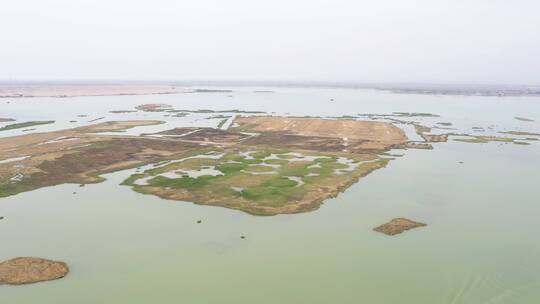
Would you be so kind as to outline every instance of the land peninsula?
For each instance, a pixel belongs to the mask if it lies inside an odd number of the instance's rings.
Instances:
[[[152,164],[151,168],[131,176],[124,183],[139,192],[170,199],[231,208],[258,215],[269,215],[304,212],[317,209],[326,199],[333,197],[370,172],[385,167],[393,158],[382,154],[393,148],[405,147],[409,141],[401,129],[389,123],[381,122],[259,116],[235,118],[233,128],[226,130],[207,128],[180,128],[143,136],[105,135],[100,133],[122,130],[136,126],[161,123],[157,121],[138,121],[106,122],[85,127],[42,133],[30,134],[0,139],[0,196],[7,196],[43,187],[67,183],[93,183],[102,181],[100,174]]]
[[[383,168],[397,156],[389,150],[414,148],[431,149],[432,143],[445,142],[451,135],[464,142],[488,142],[492,141],[522,143],[514,138],[498,137],[483,137],[464,134],[433,134],[431,128],[412,122],[373,120],[262,116],[234,116],[230,127],[210,128],[177,128],[153,134],[144,134],[140,136],[107,135],[103,132],[120,131],[137,126],[160,124],[160,121],[112,121],[72,129],[0,138],[0,198],[44,187],[68,183],[88,184],[103,181],[102,174],[133,168],[142,168],[122,182],[137,192],[167,199],[236,209],[255,215],[270,215],[305,212],[318,209],[325,200],[336,196],[351,185],[375,170]],[[397,123],[413,124],[423,141],[410,141]],[[393,113],[399,117],[438,117],[428,113]],[[144,106],[149,111],[170,108],[163,105]],[[529,137],[537,134],[527,133]]]
[[[254,116],[236,118],[230,130],[179,128],[158,134],[190,142],[219,143],[201,151],[197,151],[131,176],[123,183],[134,188],[137,192],[156,195],[164,198],[237,209],[256,215],[269,215],[304,212],[317,209],[327,199],[335,196],[362,177],[377,169],[385,167],[391,158],[378,155],[394,146],[405,144],[408,140],[402,130],[388,123],[364,121],[351,121],[284,117]]]

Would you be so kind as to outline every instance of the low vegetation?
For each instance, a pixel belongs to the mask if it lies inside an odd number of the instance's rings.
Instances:
[[[372,171],[385,166],[390,159],[368,154],[343,156],[336,154],[309,152],[300,155],[286,150],[271,149],[261,150],[236,150],[216,151],[210,154],[202,154],[195,158],[185,157],[129,177],[123,184],[131,186],[140,193],[152,194],[165,198],[190,201],[199,204],[221,206],[241,210],[251,214],[262,215],[303,212],[317,209],[325,199],[336,195],[358,179]],[[208,168],[216,169],[219,174],[200,175],[194,178],[188,174],[195,172],[203,172]]]
[[[534,120],[532,119],[527,118],[523,117],[515,117],[513,118],[520,121],[529,122],[534,122]]]
[[[519,144],[514,138],[503,137],[489,136],[480,136],[466,135],[469,137],[465,138],[454,138],[453,140],[455,141],[469,143],[477,143],[482,144],[492,142],[512,143]]]
[[[218,125],[217,128],[220,129],[225,125],[228,120],[228,118],[224,118],[226,119],[222,119]]]
[[[540,133],[529,132],[521,131],[502,131],[498,133],[505,134],[520,136],[540,136]]]
[[[27,121],[29,122],[16,123],[5,125],[7,126],[0,127],[0,131],[4,131],[11,130],[15,129],[26,128],[39,125],[50,124],[54,123],[56,121]]]
[[[427,226],[427,225],[423,223],[417,222],[404,218],[395,218],[390,221],[373,229],[375,231],[383,233],[390,236],[398,234],[411,229]]]

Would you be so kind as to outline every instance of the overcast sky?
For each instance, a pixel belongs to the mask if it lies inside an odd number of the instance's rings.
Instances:
[[[1,0],[0,5],[0,80],[107,79],[150,80],[263,80],[391,82],[540,84],[540,0],[327,0],[174,0]]]

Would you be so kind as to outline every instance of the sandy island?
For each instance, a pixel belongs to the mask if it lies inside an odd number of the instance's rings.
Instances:
[[[411,229],[427,226],[427,225],[423,223],[417,222],[404,218],[394,218],[389,222],[375,228],[372,230],[383,233],[387,235],[395,235]]]
[[[18,285],[34,283],[59,279],[64,277],[68,274],[69,270],[67,263],[39,258],[29,257],[20,257],[5,261],[0,263],[0,284]]]

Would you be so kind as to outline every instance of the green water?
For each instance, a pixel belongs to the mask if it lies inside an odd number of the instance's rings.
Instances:
[[[62,280],[24,286],[0,286],[0,303],[324,303],[540,303],[540,245],[538,234],[540,227],[540,145],[520,146],[509,144],[469,144],[450,142],[436,145],[434,151],[410,150],[383,169],[371,174],[334,199],[327,200],[320,210],[303,214],[256,217],[238,211],[164,200],[136,193],[128,187],[117,185],[133,171],[124,171],[106,175],[106,182],[80,188],[76,185],[64,185],[36,190],[0,200],[0,216],[7,217],[0,221],[0,260],[21,256],[36,256],[67,261],[72,271]],[[373,232],[372,228],[394,217],[404,217],[423,222],[429,225],[394,237]],[[483,119],[494,121],[504,113],[486,114]],[[459,110],[452,110],[457,121],[469,110],[464,108],[461,117]],[[529,106],[539,119],[539,106]]]

